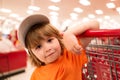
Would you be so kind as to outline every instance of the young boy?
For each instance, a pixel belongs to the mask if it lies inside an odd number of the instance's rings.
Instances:
[[[82,67],[86,62],[87,64],[87,56],[86,56],[84,48],[87,46],[90,40],[89,40],[85,38],[79,38],[80,33],[81,34],[85,31],[89,29],[99,29],[99,25],[97,21],[91,21],[87,23],[80,25],[77,26],[73,28],[69,28],[62,36],[60,33],[55,27],[51,25],[49,19],[44,15],[39,14],[35,14],[35,15],[28,16],[25,20],[23,20],[19,28],[18,33],[18,37],[21,42],[25,48],[27,48],[28,51],[30,55],[32,61],[35,66],[37,67],[32,74],[31,79],[32,80],[82,80]]]

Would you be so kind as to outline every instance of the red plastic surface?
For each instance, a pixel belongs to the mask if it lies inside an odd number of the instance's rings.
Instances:
[[[0,53],[0,73],[8,72],[14,70],[20,69],[21,68],[25,68],[27,65],[27,56],[26,51],[22,50],[23,51],[17,51],[6,53],[2,54],[4,53]]]

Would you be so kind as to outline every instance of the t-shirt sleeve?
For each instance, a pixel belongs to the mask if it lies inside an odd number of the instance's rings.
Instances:
[[[73,64],[79,67],[81,67],[86,63],[88,62],[88,57],[87,59],[86,51],[84,49],[79,53],[73,53],[69,51],[68,51],[67,55],[66,53],[64,57],[67,59]],[[82,46],[80,41],[79,40],[79,44]]]
[[[88,60],[85,50],[81,51],[79,59],[82,66],[86,63],[88,62]]]
[[[86,63],[88,62],[87,54],[86,53],[85,49],[81,49],[83,50],[79,53],[73,53],[72,57],[73,55],[73,61],[74,61],[78,64],[76,65],[82,66]],[[78,38],[78,42],[82,47],[82,45],[79,39]]]
[[[84,49],[79,53],[81,54],[77,54],[80,56],[78,56],[80,63],[82,66],[86,63],[88,62],[88,60],[87,55],[85,49]],[[79,39],[78,42],[82,47],[82,45]]]

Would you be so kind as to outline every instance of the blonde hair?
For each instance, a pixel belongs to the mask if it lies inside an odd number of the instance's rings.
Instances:
[[[59,32],[55,27],[50,24],[42,24],[38,23],[38,24],[33,25],[29,30],[26,36],[25,40],[25,44],[27,48],[30,55],[31,60],[34,65],[37,66],[45,65],[45,63],[41,61],[35,56],[31,50],[31,48],[33,48],[38,44],[39,44],[41,40],[43,40],[45,36],[52,37],[56,37],[58,40],[61,46],[62,52],[64,47],[64,46],[62,42],[62,37]]]

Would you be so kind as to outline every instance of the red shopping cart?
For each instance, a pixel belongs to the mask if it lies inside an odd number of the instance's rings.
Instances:
[[[86,49],[86,51],[89,61],[87,65],[86,63],[83,69],[83,80],[120,80],[120,29],[111,29],[109,30],[89,30],[82,34],[81,36],[84,37],[93,37],[93,40],[92,38],[91,42]]]

